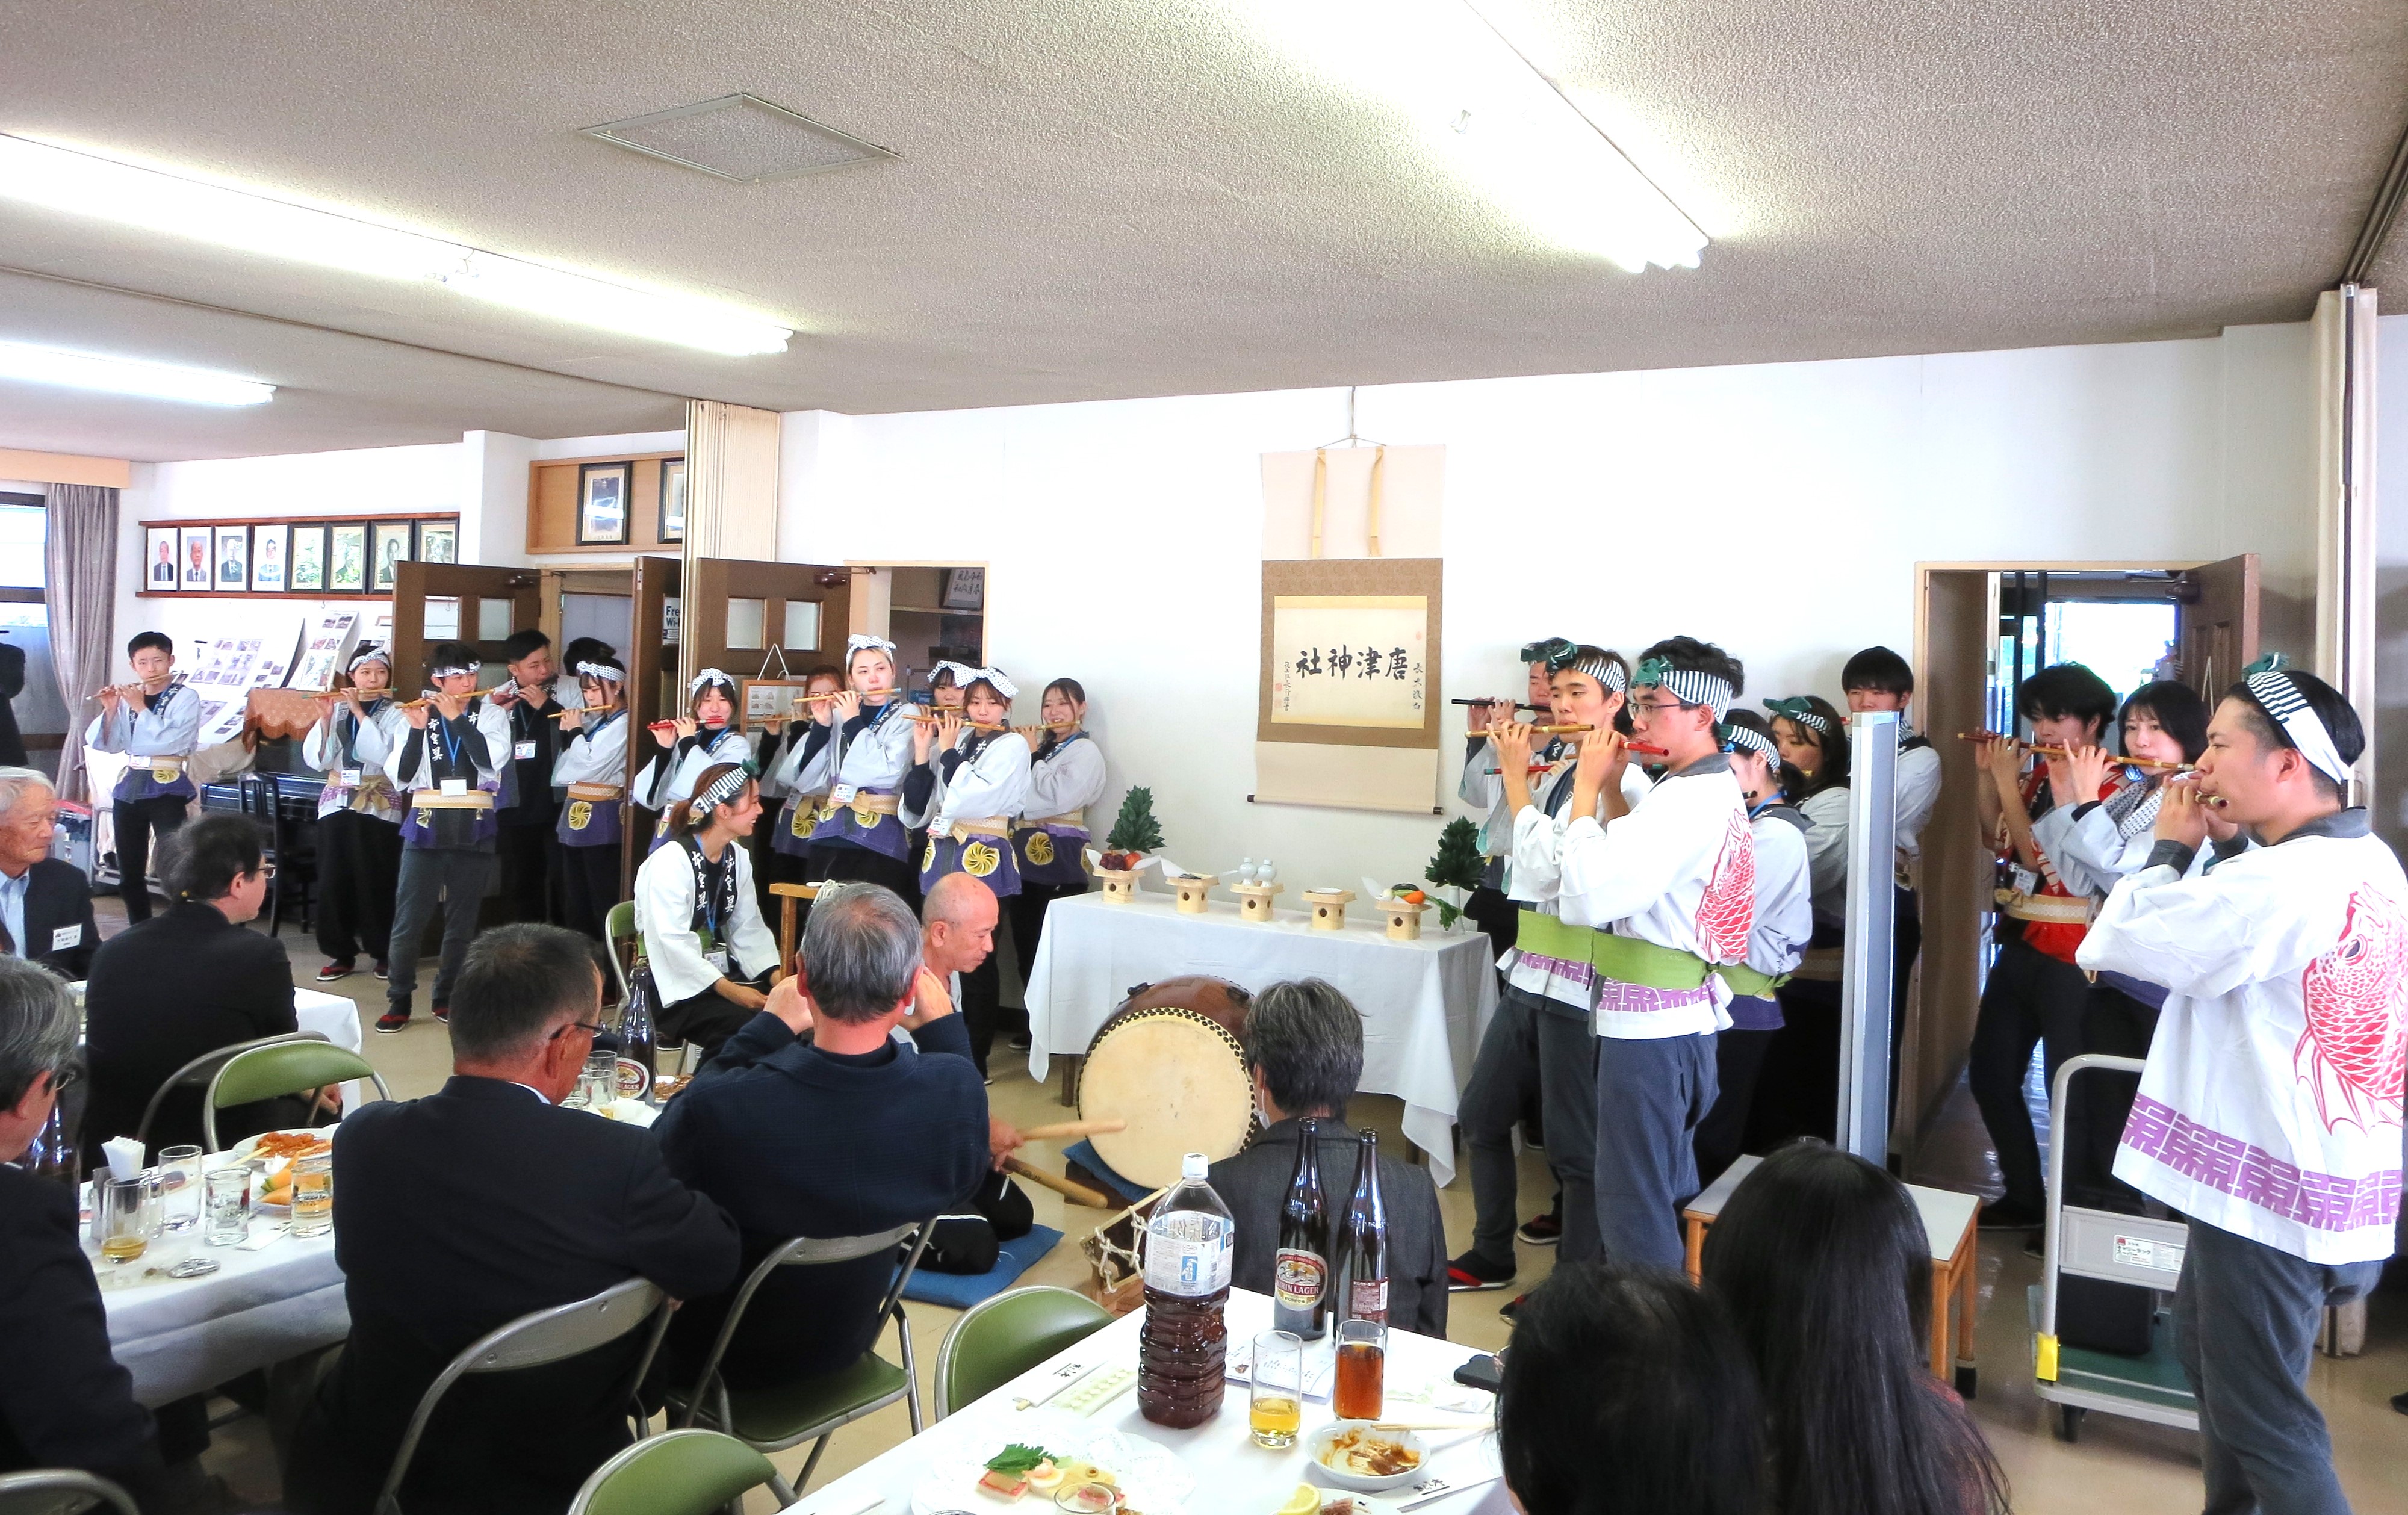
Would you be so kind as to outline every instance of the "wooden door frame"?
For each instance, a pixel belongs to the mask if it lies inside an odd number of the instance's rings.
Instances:
[[[424,601],[429,597],[457,598],[463,602],[461,636],[455,638],[476,649],[481,660],[490,665],[501,661],[501,642],[475,638],[471,599],[498,598],[496,591],[507,590],[512,602],[511,631],[535,628],[540,624],[540,580],[536,567],[463,564],[432,564],[406,561],[397,564],[390,602],[393,613],[393,686],[398,698],[410,698],[427,683],[429,646],[424,630]]]
[[[686,636],[685,617],[692,609],[682,593],[683,557],[674,554],[643,554],[631,565],[632,617],[631,647],[624,650],[629,679],[622,693],[629,709],[625,771],[623,779],[627,822],[624,828],[620,898],[630,898],[634,873],[650,849],[652,813],[634,804],[635,779],[645,765],[663,750],[650,736],[650,723],[666,718],[661,675],[666,671],[674,682],[679,669],[679,645],[661,641],[666,599],[674,594],[681,599],[680,642]],[[671,711],[681,702],[666,700]]]

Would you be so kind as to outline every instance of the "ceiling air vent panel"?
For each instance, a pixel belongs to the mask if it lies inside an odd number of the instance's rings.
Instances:
[[[757,182],[818,172],[856,164],[895,159],[898,154],[750,94],[738,93],[586,128],[580,134],[736,182]]]

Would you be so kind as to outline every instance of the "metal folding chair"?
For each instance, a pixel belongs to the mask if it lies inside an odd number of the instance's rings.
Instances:
[[[322,1033],[297,1031],[232,1044],[193,1059],[159,1086],[148,1102],[136,1134],[136,1139],[148,1145],[150,1129],[167,1096],[180,1087],[207,1088],[218,1070],[236,1056],[257,1048],[301,1040],[327,1041]]]
[[[279,1041],[244,1050],[220,1066],[210,1079],[203,1104],[204,1148],[211,1153],[222,1150],[215,1119],[219,1109],[317,1089],[329,1084],[362,1079],[372,1080],[381,1099],[393,1097],[380,1075],[364,1057],[314,1036]]]
[[[113,1508],[118,1515],[140,1515],[136,1505],[124,1489],[112,1481],[80,1470],[65,1469],[39,1469],[0,1474],[0,1515],[76,1515],[104,1503]]]

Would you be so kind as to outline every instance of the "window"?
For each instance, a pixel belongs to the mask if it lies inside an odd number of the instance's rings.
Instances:
[[[41,590],[46,582],[45,557],[47,513],[37,497],[16,493],[0,493],[0,587]]]

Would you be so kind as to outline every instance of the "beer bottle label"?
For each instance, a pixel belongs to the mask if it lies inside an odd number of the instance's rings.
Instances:
[[[1317,1308],[1324,1295],[1327,1279],[1326,1262],[1317,1253],[1303,1249],[1282,1249],[1275,1255],[1274,1293],[1277,1306],[1299,1311],[1308,1311]]]
[[[1388,1315],[1388,1280],[1383,1278],[1372,1280],[1356,1279],[1352,1284],[1348,1317],[1354,1319],[1362,1319],[1386,1323]]]

